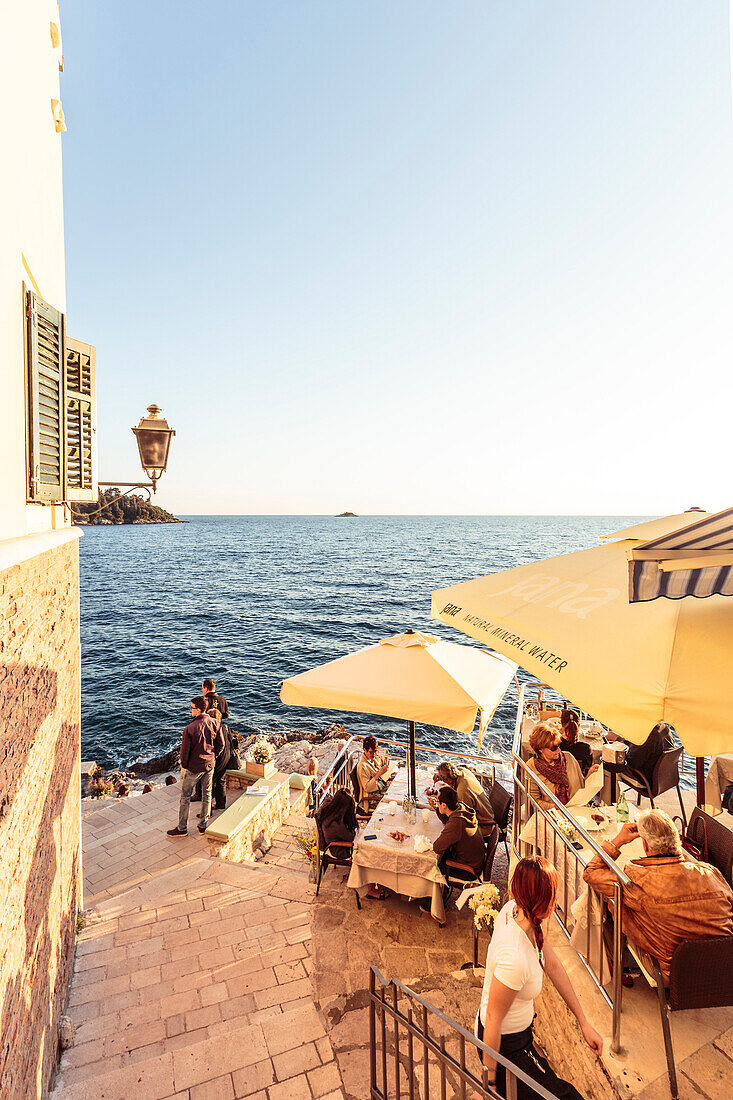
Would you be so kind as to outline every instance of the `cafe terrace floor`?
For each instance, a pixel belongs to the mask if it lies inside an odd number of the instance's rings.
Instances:
[[[177,821],[178,785],[132,799],[83,804],[85,899],[88,921],[78,940],[68,1013],[77,1026],[75,1045],[61,1056],[53,1100],[317,1100],[364,1100],[369,1094],[367,982],[371,963],[387,977],[402,979],[448,1015],[471,1028],[484,972],[460,968],[473,957],[469,914],[449,908],[444,929],[407,901],[364,902],[360,913],[340,869],[328,869],[318,900],[293,837],[311,828],[304,818],[290,818],[282,825],[265,860],[255,864],[234,864],[210,857],[207,843],[194,829],[186,839],[168,839],[165,831]],[[624,991],[623,1058],[605,1055],[602,1068],[587,1051],[572,1018],[551,988],[539,1000],[537,1028],[559,1072],[572,1079],[588,1099],[636,1096],[661,1100],[669,1095],[656,995],[638,980],[635,989]],[[733,1093],[733,1009],[672,1015],[681,1100],[719,1100]],[[610,1013],[561,932],[553,933],[588,1015],[606,1038],[610,1035]],[[506,864],[502,847],[496,857],[494,880],[505,887]],[[446,1031],[448,1049],[457,1046]],[[418,1080],[415,1095],[425,1100]]]

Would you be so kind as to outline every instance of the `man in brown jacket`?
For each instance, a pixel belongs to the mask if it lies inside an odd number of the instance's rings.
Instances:
[[[445,860],[449,859],[469,866],[476,876],[481,873],[485,860],[485,849],[483,837],[479,828],[475,812],[459,802],[455,791],[451,787],[443,786],[439,792],[436,812],[444,823],[444,828],[433,845],[441,871],[445,872]]]
[[[216,756],[224,750],[220,721],[205,713],[206,705],[204,697],[195,697],[191,702],[192,721],[186,726],[183,732],[180,756],[181,762],[181,790],[178,827],[168,830],[168,835],[174,837],[187,835],[187,821],[191,798],[197,781],[202,779],[202,809],[198,827],[200,832],[205,832],[211,810],[212,780]]]
[[[717,869],[706,863],[696,861],[684,853],[679,835],[670,817],[662,811],[652,809],[641,814],[636,824],[625,824],[612,842],[605,842],[602,847],[614,860],[618,859],[622,847],[640,836],[644,844],[645,856],[626,863],[624,870],[632,884],[624,889],[622,926],[629,942],[658,959],[665,981],[669,980],[671,959],[677,946],[684,940],[733,934],[733,892]],[[613,897],[615,876],[597,854],[584,870],[584,879],[592,888],[609,897]]]

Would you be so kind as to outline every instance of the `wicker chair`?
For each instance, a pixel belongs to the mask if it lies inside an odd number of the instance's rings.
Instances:
[[[658,961],[644,956],[651,963],[658,995],[672,1100],[678,1100],[677,1080],[669,1017],[669,1011],[733,1006],[733,935],[684,941],[676,948],[672,958],[669,984],[667,988]]]
[[[318,853],[318,871],[316,896],[318,896],[322,877],[329,866],[352,867],[353,842],[337,841],[326,844],[321,825],[319,809],[314,816],[317,831]],[[361,903],[358,894],[355,890],[357,908],[361,910]]]
[[[707,862],[717,868],[729,884],[733,886],[733,832],[714,818],[698,807],[694,807],[686,833],[687,839],[699,845],[704,834],[707,838]]]
[[[357,816],[362,817],[369,817],[373,811],[382,799],[382,794],[376,792],[367,796],[369,810],[365,812],[361,806],[361,797],[360,786],[358,778],[358,757],[356,762],[350,770],[349,775],[353,793],[357,809]]]
[[[630,769],[618,773],[618,780],[637,792],[637,806],[642,796],[649,799],[652,807],[654,807],[654,799],[666,791],[676,788],[681,810],[683,822],[687,827],[687,821],[680,789],[680,778],[679,769],[683,748],[679,747],[664,752],[655,765],[652,775],[651,785],[646,776],[641,772]]]
[[[512,797],[499,782],[494,782],[489,793],[489,798],[494,814],[494,820],[499,829],[498,840],[504,844],[509,861],[508,832],[508,823],[513,801]]]

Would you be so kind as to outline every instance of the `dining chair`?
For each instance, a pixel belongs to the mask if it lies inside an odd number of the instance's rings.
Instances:
[[[678,1085],[669,1016],[669,1012],[685,1010],[733,1006],[733,934],[720,937],[684,940],[676,948],[671,961],[669,983],[665,983],[658,960],[628,944],[630,951],[639,963],[643,976],[657,991],[672,1100],[678,1100]]]
[[[683,751],[682,746],[664,752],[654,766],[651,785],[644,773],[630,769],[618,773],[617,780],[637,792],[637,806],[642,797],[648,798],[653,808],[655,798],[669,790],[676,789],[680,805],[683,822],[687,828],[687,820],[680,788],[680,761]]]

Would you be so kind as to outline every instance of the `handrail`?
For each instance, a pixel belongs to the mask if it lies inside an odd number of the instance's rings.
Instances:
[[[600,973],[596,974],[591,963],[590,944],[591,894],[596,892],[588,888],[588,896],[586,948],[587,959],[579,952],[580,958],[603,997],[612,1009],[612,1035],[611,1050],[619,1052],[622,994],[622,963],[623,947],[620,915],[623,908],[624,889],[632,882],[613,860],[572,814],[570,810],[558,800],[539,774],[530,769],[521,755],[521,732],[523,723],[526,691],[537,687],[540,703],[545,688],[552,690],[546,684],[528,683],[520,690],[512,753],[515,797],[512,844],[515,854],[520,856],[519,835],[522,825],[520,806],[520,792],[533,809],[537,820],[535,836],[539,841],[539,818],[545,822],[545,838],[548,822],[553,838],[553,853],[558,836],[565,851],[563,880],[564,902],[557,900],[555,918],[563,931],[570,938],[570,932],[567,926],[568,898],[568,854],[572,851],[576,861],[576,889],[578,857],[568,838],[560,831],[550,814],[529,792],[528,778],[537,785],[543,796],[563,819],[567,820],[590,848],[614,874],[614,901],[613,978],[612,999],[608,996],[602,984],[604,946],[602,929],[599,925],[599,947]],[[604,900],[598,895],[603,912]]]
[[[539,774],[528,768],[527,762],[523,760],[517,748],[516,741],[517,734],[515,729],[515,741],[512,752],[515,769],[515,775],[517,765],[535,782],[545,796],[561,814],[565,819],[569,820],[573,827],[593,850],[606,864],[624,886],[630,885],[631,881],[579,822],[556,797]],[[519,718],[518,726],[521,745],[521,716],[525,684],[520,693],[518,712]],[[537,804],[536,809],[551,823],[554,829],[554,823],[545,810]],[[518,831],[519,823],[515,816],[514,827]],[[536,801],[528,795],[532,802]]]
[[[314,794],[316,806],[329,794],[334,784],[343,774],[344,769],[352,752],[363,743],[364,735],[352,735],[337,754],[328,769],[316,784]],[[468,753],[459,753],[418,743],[415,747],[416,753],[431,753],[443,757],[451,757],[491,765],[491,777],[495,781],[497,765],[508,766],[508,762],[499,758],[482,756]],[[406,742],[379,737],[380,744],[396,747],[407,753],[409,746]],[[343,785],[348,785],[349,776]]]
[[[375,965],[370,968],[369,996],[370,1002],[370,1049],[371,1095],[386,1098],[386,1092],[380,1092],[376,1086],[376,1011],[389,1016],[395,1023],[394,1045],[395,1075],[397,1080],[400,1062],[398,1025],[402,1025],[407,1030],[410,1073],[408,1080],[409,1096],[413,1095],[412,1073],[414,1069],[412,1039],[416,1038],[425,1048],[425,1077],[427,1082],[427,1057],[428,1051],[460,1078],[463,1091],[467,1084],[473,1087],[479,1086],[486,1097],[498,1097],[495,1087],[489,1084],[487,1072],[483,1064],[482,1054],[486,1054],[504,1067],[507,1074],[508,1094],[515,1095],[516,1079],[520,1081],[542,1100],[558,1100],[555,1096],[508,1059],[485,1043],[408,986],[396,979],[387,980]],[[446,1049],[445,1034],[441,1035],[439,1044],[428,1032],[428,1013],[435,1017],[455,1033],[460,1042],[461,1058],[460,1062]],[[466,1042],[475,1048],[483,1067],[481,1081],[465,1064]],[[423,1009],[419,1016],[422,1026],[416,1024],[411,1010],[407,1014],[398,1008],[397,997],[398,990],[409,1001]],[[382,1019],[382,1050],[383,1079],[386,1079],[386,1030]],[[387,1000],[385,994],[390,987],[393,991],[392,1005]],[[377,994],[376,981],[380,982],[381,990]]]

